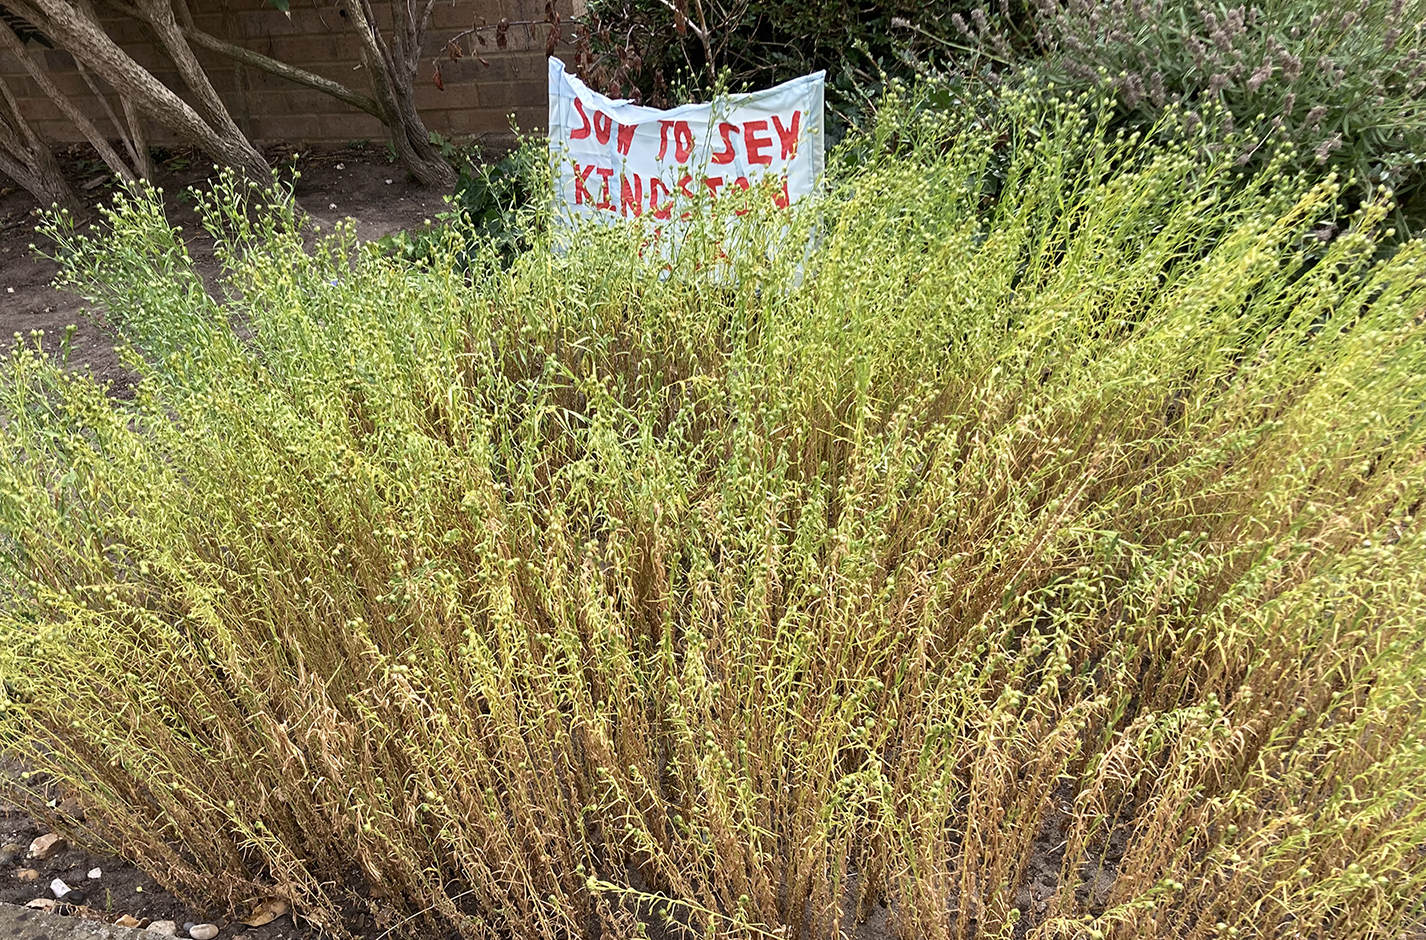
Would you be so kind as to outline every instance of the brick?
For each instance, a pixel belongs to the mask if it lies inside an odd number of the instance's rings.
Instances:
[[[320,134],[319,117],[312,115],[269,115],[254,116],[254,136],[265,140],[282,141],[302,141],[312,139]]]
[[[452,0],[441,0],[433,10],[429,28],[432,32],[445,31],[458,31],[468,29],[483,15],[488,22],[498,22],[498,15],[492,17],[492,13],[497,7],[494,3],[471,2],[452,2]]]
[[[447,82],[443,92],[429,82],[420,80],[416,88],[416,104],[418,111],[435,110],[461,110],[481,107],[483,103],[478,84],[468,82]]]
[[[523,128],[541,129],[545,122],[545,71],[542,29],[532,39],[522,25],[510,30],[511,49],[497,50],[492,42],[460,60],[441,59],[445,91],[438,91],[431,82],[431,59],[442,54],[448,34],[465,29],[480,15],[493,24],[504,14],[513,19],[542,19],[544,0],[439,0],[416,87],[417,103],[429,128],[449,137],[472,135],[504,139],[509,133],[509,116],[516,113]],[[221,11],[216,0],[192,0],[198,27],[370,94],[366,75],[352,68],[359,60],[359,40],[330,0],[295,8],[291,19],[263,5],[266,0],[225,0]],[[387,135],[379,121],[324,95],[251,68],[238,69],[225,57],[198,51],[216,89],[253,138],[338,144],[360,139],[380,141]],[[0,72],[20,100],[22,112],[49,137],[63,142],[80,138],[14,61],[0,54]],[[166,59],[156,51],[135,24],[120,17],[106,17],[106,25],[129,54],[192,105],[192,98]],[[109,128],[101,108],[66,54],[35,49],[49,67],[51,77],[102,128]],[[375,0],[377,19],[384,29],[389,22],[389,1]],[[148,129],[156,143],[171,141],[173,135],[154,125]],[[559,0],[562,16],[572,9],[571,0]],[[489,68],[480,66],[478,56],[492,63]]]
[[[386,128],[374,117],[358,112],[342,114],[325,115],[320,118],[319,127],[320,136],[311,139],[337,144],[342,144],[355,140],[367,140],[376,141],[385,140],[387,136]]]
[[[492,135],[501,136],[507,136],[511,134],[510,113],[491,110],[479,110],[459,115],[462,133],[486,136]]]
[[[526,98],[527,91],[514,83],[504,82],[485,82],[478,85],[480,96],[480,104],[482,108],[497,110],[509,110],[528,102]]]

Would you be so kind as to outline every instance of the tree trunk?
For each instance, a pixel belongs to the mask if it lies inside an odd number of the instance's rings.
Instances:
[[[78,59],[82,59],[102,76],[142,114],[171,129],[183,139],[203,150],[219,162],[236,168],[253,179],[266,183],[272,180],[271,171],[263,158],[229,119],[225,126],[215,129],[182,99],[124,52],[95,21],[84,15],[64,0],[6,0],[6,5],[37,26]]]
[[[58,205],[73,212],[80,211],[80,203],[65,179],[49,147],[32,130],[20,114],[18,105],[7,84],[0,78],[0,169],[39,200],[43,206]]]
[[[134,173],[123,161],[96,127],[49,78],[43,69],[39,68],[9,24],[0,20],[0,47],[8,50],[21,64],[31,77],[69,120],[75,125],[94,148],[106,165],[123,180],[130,181],[134,180]]]
[[[457,176],[454,168],[440,156],[430,142],[429,135],[414,105],[414,78],[419,50],[419,27],[429,15],[429,1],[419,20],[402,20],[400,3],[391,5],[397,37],[407,31],[399,61],[391,52],[376,29],[367,0],[351,0],[346,6],[349,21],[360,37],[362,63],[369,76],[376,100],[382,109],[398,159],[422,185],[446,188],[454,185]]]

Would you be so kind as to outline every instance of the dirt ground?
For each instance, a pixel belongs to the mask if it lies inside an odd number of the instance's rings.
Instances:
[[[134,866],[120,859],[74,845],[40,860],[29,856],[30,843],[47,831],[5,800],[5,766],[0,765],[0,901],[23,905],[35,899],[54,899],[50,884],[56,877],[84,894],[82,905],[61,905],[55,912],[113,923],[125,914],[141,922],[175,921],[179,937],[187,936],[186,924],[213,923],[222,927],[219,937],[252,940],[305,940],[319,934],[287,914],[259,928],[225,920],[226,911],[196,911],[166,892]],[[71,345],[71,362],[112,384],[115,394],[123,395],[132,379],[115,352],[115,341],[102,320],[81,298],[51,286],[58,265],[44,256],[45,245],[34,230],[40,209],[29,195],[0,174],[0,342],[9,343],[13,334],[41,330],[57,344],[70,323],[78,328]],[[414,185],[399,166],[389,163],[383,148],[306,149],[276,146],[267,152],[270,162],[285,169],[294,165],[300,173],[294,188],[299,203],[309,216],[324,227],[351,217],[359,237],[369,241],[400,230],[413,230],[446,209],[442,193]],[[211,239],[201,229],[191,201],[179,196],[191,186],[201,186],[215,171],[198,153],[186,150],[164,153],[155,180],[168,197],[170,222],[182,226],[197,266],[207,276],[218,272]],[[112,192],[92,154],[76,146],[60,158],[77,192],[90,202],[85,222],[99,218],[93,207],[106,201]],[[372,928],[364,934],[375,939],[382,932]],[[96,879],[87,877],[94,868],[102,873]],[[363,924],[351,924],[360,935]],[[27,247],[38,242],[38,253]]]

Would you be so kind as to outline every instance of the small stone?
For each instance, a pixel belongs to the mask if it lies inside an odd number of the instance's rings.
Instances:
[[[56,898],[62,898],[71,893],[69,886],[61,879],[56,878],[51,882],[50,889]]]
[[[195,940],[212,940],[218,936],[219,930],[216,925],[209,923],[195,925],[189,929],[189,936]]]
[[[8,867],[20,860],[24,853],[24,846],[19,843],[10,843],[0,847],[0,868]]]
[[[32,882],[38,880],[39,876],[38,871],[32,868],[27,868],[18,870],[15,875],[18,880],[24,882]]]
[[[122,914],[115,922],[116,926],[131,928],[139,928],[143,923],[143,921],[128,914]]]
[[[168,920],[152,921],[146,928],[148,932],[164,936],[176,936],[177,930],[177,925],[174,921]]]
[[[87,876],[88,880],[97,880],[102,878],[103,873],[101,868],[93,868],[88,871]]]
[[[84,891],[76,889],[71,889],[63,898],[65,903],[76,906],[81,906],[86,901],[87,897]]]
[[[59,835],[55,833],[49,833],[38,837],[32,841],[29,847],[29,855],[36,859],[44,859],[57,852],[67,847],[65,840]]]

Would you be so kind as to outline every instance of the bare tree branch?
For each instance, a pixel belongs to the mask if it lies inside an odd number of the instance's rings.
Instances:
[[[384,117],[376,100],[317,74],[292,66],[249,49],[224,40],[195,28],[184,27],[183,35],[197,45],[228,58],[329,95],[379,119]]]
[[[113,149],[98,129],[50,79],[46,72],[37,65],[8,23],[0,20],[0,47],[10,52],[20,63],[42,90],[68,119],[78,128],[85,138],[95,149],[106,165],[123,180],[134,181],[135,174]]]
[[[195,110],[119,47],[94,19],[64,0],[5,0],[7,7],[33,23],[73,55],[97,70],[121,95],[130,99],[138,110],[209,154],[217,161],[235,167],[255,179],[271,180],[271,171],[266,162],[230,119],[213,127]],[[190,66],[197,63],[191,51],[187,50]],[[178,33],[178,43],[186,50],[186,44]]]

